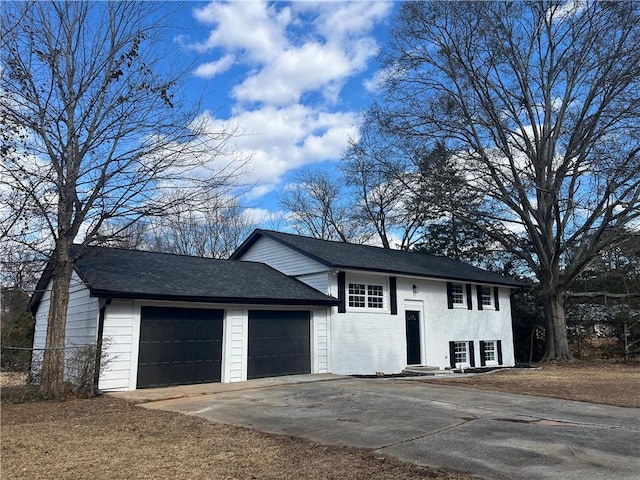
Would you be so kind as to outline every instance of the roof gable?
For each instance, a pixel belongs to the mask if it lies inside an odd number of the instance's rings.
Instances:
[[[385,249],[378,247],[323,240],[286,233],[258,229],[241,245],[231,258],[238,259],[262,236],[270,238],[325,265],[330,268],[382,272],[403,275],[475,282],[523,288],[524,284],[507,277],[472,266],[460,261],[444,257],[404,251]]]

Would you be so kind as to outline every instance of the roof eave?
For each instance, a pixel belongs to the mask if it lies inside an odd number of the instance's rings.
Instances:
[[[296,306],[337,306],[339,301],[331,297],[316,299],[288,299],[268,297],[217,297],[185,295],[170,295],[135,292],[121,292],[109,290],[103,290],[93,289],[90,294],[95,297],[107,297],[125,299],[176,301],[221,304],[238,304],[261,305],[266,304]]]
[[[346,265],[335,264],[331,267],[337,270],[347,270],[363,272],[372,272],[390,274],[401,276],[449,281],[472,282],[482,284],[499,285],[514,288],[525,288],[529,285],[516,281],[506,281],[502,282],[494,281],[486,281],[462,277],[444,276],[431,275],[407,272],[395,270],[366,267],[357,267]]]

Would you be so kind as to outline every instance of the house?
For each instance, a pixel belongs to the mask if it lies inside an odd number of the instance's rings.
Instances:
[[[441,368],[514,365],[510,302],[511,291],[522,286],[519,282],[446,258],[315,239],[266,230],[255,230],[228,261],[104,247],[89,247],[76,264],[71,287],[65,338],[68,346],[94,344],[98,337],[107,339],[105,350],[110,362],[100,373],[99,388],[103,390],[121,390],[192,383],[231,382],[263,377],[307,373],[371,374],[400,372],[409,365],[429,365]],[[51,280],[45,270],[31,305],[36,318],[34,348],[43,348],[45,343]]]
[[[346,243],[321,240],[273,231],[257,230],[235,251],[232,259],[266,263],[289,276],[299,279],[323,293],[338,298],[339,307],[331,309],[327,323],[329,344],[329,371],[338,374],[373,374],[380,372],[391,374],[400,372],[408,365],[427,365],[442,368],[493,366],[511,366],[515,365],[511,315],[510,295],[513,289],[524,287],[522,283],[448,258]]]

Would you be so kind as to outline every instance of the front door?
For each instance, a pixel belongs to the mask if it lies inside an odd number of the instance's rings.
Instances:
[[[420,312],[408,310],[405,312],[406,324],[407,361],[407,365],[419,365],[421,362],[420,339]]]

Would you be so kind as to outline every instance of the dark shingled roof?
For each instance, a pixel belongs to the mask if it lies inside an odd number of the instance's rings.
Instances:
[[[219,303],[270,304],[285,305],[338,305],[338,299],[327,296],[298,280],[290,277],[262,263],[231,261],[144,251],[102,247],[87,247],[86,253],[76,261],[75,270],[94,296],[101,297],[195,301]],[[50,279],[45,272],[37,290],[43,290]],[[36,309],[40,299],[32,299],[32,311]]]
[[[380,272],[394,274],[501,285],[512,287],[524,287],[525,284],[501,275],[474,267],[462,262],[444,257],[404,251],[385,249],[377,247],[322,240],[279,232],[258,229],[253,232],[230,258],[238,259],[262,236],[270,238],[299,252],[331,268]]]

